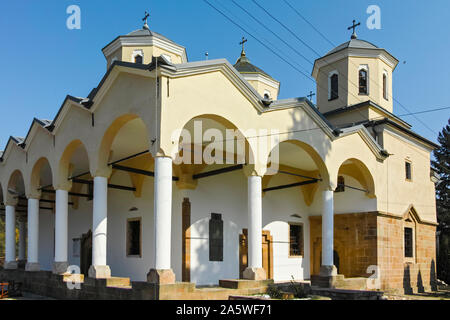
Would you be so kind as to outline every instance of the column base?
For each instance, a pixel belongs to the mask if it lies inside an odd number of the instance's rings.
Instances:
[[[175,282],[175,275],[172,269],[163,269],[165,270],[159,269],[151,269],[147,275],[147,282],[155,284],[174,284]]]
[[[11,261],[7,262],[5,261],[3,266],[5,270],[13,270],[18,269],[18,262],[16,261]]]
[[[28,262],[25,267],[25,271],[30,272],[35,272],[40,271],[40,264],[38,263],[34,263]]]
[[[337,276],[337,268],[333,265],[331,266],[321,266],[320,269],[320,273],[319,275],[323,277],[328,277]]]
[[[107,265],[91,265],[88,271],[88,276],[89,278],[98,279],[104,279],[111,278],[111,270],[109,266]]]
[[[249,280],[258,280],[256,281],[262,280],[266,280],[267,278],[266,271],[262,268],[249,268],[249,267],[245,269],[243,273],[243,278]]]
[[[52,268],[52,273],[55,274],[62,275],[68,273],[68,269],[69,265],[68,262],[54,262]]]
[[[26,263],[27,265],[27,260],[18,260],[18,269],[23,269],[21,270],[25,269]]]

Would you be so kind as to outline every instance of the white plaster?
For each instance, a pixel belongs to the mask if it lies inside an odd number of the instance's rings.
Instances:
[[[15,243],[15,207],[13,206],[7,205],[5,209],[5,262],[12,262],[16,260]]]
[[[258,176],[248,176],[248,220],[249,218],[248,227],[248,268],[262,268],[262,194],[262,178]]]
[[[67,252],[68,254],[68,191],[64,190],[56,190],[56,202],[55,225],[55,262],[68,262]]]
[[[108,181],[106,177],[94,177],[94,188],[93,211],[93,225],[92,238],[93,242],[92,251],[92,265],[97,266],[105,266],[107,258],[106,254],[107,250],[107,203]]]
[[[330,266],[334,265],[333,260],[334,224],[334,202],[333,198],[334,196],[334,192],[330,190],[325,190],[327,191],[322,191],[323,202],[322,227],[322,248],[323,246],[322,255],[322,265],[326,266]]]
[[[30,198],[28,201],[28,258],[27,263],[39,263],[39,200]]]

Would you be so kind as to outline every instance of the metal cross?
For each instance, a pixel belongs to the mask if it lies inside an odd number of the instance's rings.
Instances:
[[[356,31],[356,27],[360,26],[361,24],[359,21],[356,25],[356,20],[353,20],[353,22],[352,26],[348,27],[348,31],[349,30],[353,29],[353,33],[352,34],[351,39],[355,39],[357,38]]]
[[[141,20],[144,21],[144,24],[147,25],[147,20],[150,16],[148,12],[149,11],[145,11],[145,17]]]
[[[306,96],[308,97],[310,101],[312,101],[312,97],[315,96],[315,92],[314,94],[311,90],[309,95]]]
[[[242,52],[244,52],[244,46],[247,41],[248,43],[248,40],[244,37],[242,37],[242,41],[238,44],[242,45]]]

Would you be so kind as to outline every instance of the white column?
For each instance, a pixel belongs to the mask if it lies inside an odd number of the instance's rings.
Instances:
[[[172,159],[167,157],[155,157],[155,164],[154,191],[154,215],[155,251],[154,268],[151,269],[147,277],[149,282],[162,284],[175,283],[175,276],[171,268],[171,228],[172,206]]]
[[[56,201],[55,205],[56,209],[55,216],[55,260],[53,266],[53,273],[58,274],[66,273],[68,265],[68,190],[56,190]]]
[[[17,269],[16,255],[15,246],[15,241],[16,237],[15,232],[15,207],[10,205],[6,205],[5,212],[5,262],[4,269]]]
[[[244,278],[252,280],[262,280],[266,279],[266,274],[262,264],[262,176],[250,175],[248,177],[248,267],[244,272]]]
[[[39,271],[40,267],[38,259],[39,239],[39,199],[28,198],[28,257],[26,266],[25,271]]]
[[[93,222],[92,245],[92,265],[89,270],[89,277],[96,278],[107,278],[111,277],[111,272],[109,266],[107,266],[107,204],[108,182],[108,178],[100,176],[94,177],[93,212]]]
[[[262,178],[258,176],[250,176],[248,179],[248,268],[262,268]]]
[[[24,262],[26,259],[26,222],[24,217],[20,217],[22,218],[19,218],[19,253],[18,258],[19,262]]]
[[[155,169],[154,208],[155,240],[155,244],[156,248],[155,253],[155,270],[164,270],[171,269],[171,226],[172,204],[172,158],[159,157],[155,159]]]
[[[322,192],[323,202],[322,227],[322,264],[321,273],[324,275],[335,275],[336,271],[334,265],[333,253],[334,249],[334,191],[330,190],[326,190]]]

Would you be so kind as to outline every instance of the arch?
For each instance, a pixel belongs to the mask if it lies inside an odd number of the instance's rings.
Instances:
[[[245,143],[244,145],[245,149],[245,161],[248,165],[252,161],[256,160],[255,156],[254,147],[254,143],[258,142],[253,140],[258,140],[249,138],[249,132],[244,132],[240,129],[231,121],[219,115],[215,114],[200,114],[193,117],[184,123],[182,129],[184,129],[192,122],[196,120],[202,119],[212,120],[222,125],[226,129],[231,129],[236,131],[234,138],[239,139],[239,136],[243,138]],[[180,142],[182,134],[180,129],[179,132],[172,134],[173,150],[178,151],[180,146]],[[174,155],[179,152],[169,152],[169,150],[161,150],[162,153]],[[227,136],[224,136],[222,140],[225,142]],[[192,142],[195,142],[195,137],[192,137]],[[250,135],[252,136],[256,136],[256,132]],[[204,133],[202,130],[202,136]],[[202,137],[201,137],[203,142],[203,135]]]
[[[23,173],[20,169],[16,169],[10,174],[8,182],[4,191],[4,202],[10,201],[14,202],[18,200],[19,196],[23,195],[27,192]]]
[[[51,177],[51,181],[53,184],[53,170],[49,161],[46,157],[42,157],[38,160],[37,160],[32,169],[30,179],[30,193],[33,194],[37,194],[39,193],[39,189],[41,186],[41,176],[42,170],[46,164],[50,169]]]
[[[149,135],[148,132],[148,128],[145,122],[138,115],[134,114],[124,114],[115,119],[109,126],[105,131],[103,135],[99,146],[96,167],[97,169],[101,169],[106,167],[109,161],[111,154],[110,154],[113,143],[119,132],[125,125],[133,120],[139,119],[141,123],[145,126],[147,134],[146,137],[147,139]],[[150,146],[147,146],[147,150],[148,150]],[[139,151],[145,151],[144,149]]]
[[[340,166],[338,171],[338,175],[346,175],[351,177],[358,181],[363,187],[367,191],[366,195],[369,197],[374,198],[376,197],[375,186],[373,176],[368,168],[361,160],[354,158],[349,158],[343,162]]]
[[[314,162],[317,167],[318,173],[318,178],[322,179],[322,183],[325,187],[330,185],[330,179],[329,172],[326,166],[324,161],[320,155],[314,147],[300,140],[296,139],[289,139],[281,141],[271,150],[270,154],[272,154],[275,148],[278,148],[281,144],[286,143],[290,143],[295,145],[305,151],[311,158]]]
[[[69,183],[68,179],[70,174],[73,169],[71,165],[70,161],[76,150],[81,147],[85,150],[88,158],[88,163],[90,166],[89,155],[85,146],[81,140],[77,139],[69,143],[64,150],[59,161],[59,164],[57,172],[57,176],[53,178],[53,181],[55,189],[63,188]]]

